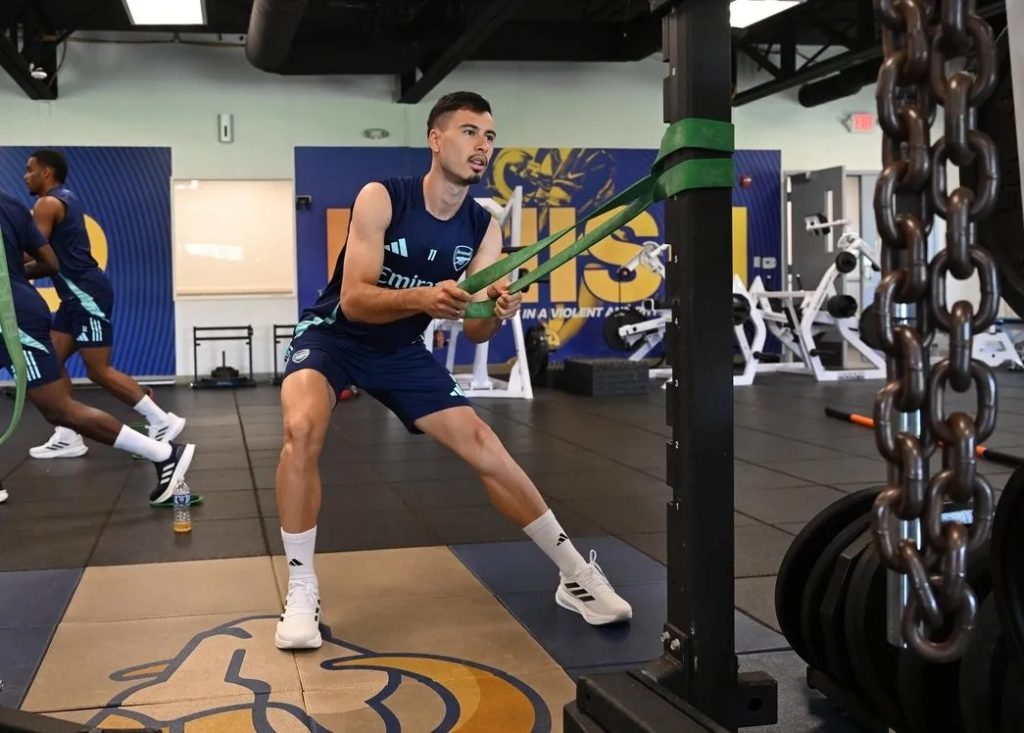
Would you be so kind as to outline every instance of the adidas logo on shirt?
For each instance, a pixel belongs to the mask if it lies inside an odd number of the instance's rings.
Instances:
[[[385,250],[406,258],[410,255],[408,255],[407,244],[405,238],[401,238],[396,241],[390,243],[386,245]]]

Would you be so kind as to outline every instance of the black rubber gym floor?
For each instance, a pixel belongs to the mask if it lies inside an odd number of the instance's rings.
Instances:
[[[282,436],[277,388],[265,386],[239,391],[192,391],[185,388],[158,388],[158,403],[189,420],[183,437],[198,444],[188,484],[208,501],[192,511],[197,530],[185,538],[172,533],[170,510],[150,508],[145,499],[155,475],[151,465],[95,443],[83,458],[41,461],[28,458],[28,447],[44,442],[52,431],[28,405],[17,434],[1,450],[0,473],[11,500],[0,508],[0,571],[79,568],[282,555],[273,491],[274,471]],[[814,514],[843,494],[882,482],[886,471],[870,430],[826,418],[824,406],[870,415],[880,382],[817,384],[805,376],[772,375],[735,392],[735,576],[738,648],[743,668],[766,670],[780,679],[780,731],[851,730],[824,699],[804,689],[804,666],[778,634],[773,601],[775,574],[792,538]],[[321,465],[325,496],[318,531],[318,553],[447,546],[571,676],[648,655],[648,647],[633,638],[627,656],[617,656],[611,635],[600,637],[608,652],[561,652],[553,628],[549,583],[519,582],[489,559],[529,548],[522,533],[491,508],[472,471],[426,437],[411,435],[377,403],[365,396],[338,405]],[[653,381],[648,394],[639,397],[587,398],[541,388],[533,401],[477,400],[477,407],[548,499],[569,534],[601,546],[604,565],[615,585],[632,585],[630,601],[650,610],[652,635],[663,621],[665,543],[665,504],[672,492],[663,481],[666,437],[664,394]],[[1024,452],[1024,373],[1000,372],[998,430],[985,444],[1011,453]],[[131,412],[97,389],[81,388],[78,397],[131,421]],[[979,462],[997,490],[1012,470]],[[630,545],[657,562],[627,558],[614,547]],[[489,554],[490,543],[510,541],[508,553]],[[0,419],[9,419],[13,401],[0,403]],[[950,406],[974,407],[951,395]]]

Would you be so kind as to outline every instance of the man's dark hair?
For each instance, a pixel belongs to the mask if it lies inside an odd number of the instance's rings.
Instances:
[[[43,165],[52,169],[57,182],[63,184],[67,178],[68,170],[68,166],[64,157],[60,152],[50,149],[42,149],[32,153],[30,157],[34,158]]]
[[[463,109],[468,109],[477,113],[491,113],[491,108],[487,100],[478,94],[472,92],[460,91],[443,96],[435,103],[428,117],[427,126],[428,135],[439,117],[448,113]]]

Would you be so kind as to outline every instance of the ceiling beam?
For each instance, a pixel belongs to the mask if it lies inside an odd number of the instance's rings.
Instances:
[[[774,77],[777,78],[784,76],[784,71],[767,57],[767,56],[754,46],[745,42],[741,41],[734,44],[735,48],[746,55]]]
[[[507,19],[526,0],[492,0],[473,20],[430,67],[412,84],[401,83],[401,91],[398,102],[403,103],[418,103],[464,60],[476,51]]]
[[[855,39],[852,38],[839,28],[824,20],[814,12],[813,8],[809,8],[803,13],[803,17],[812,25],[820,30],[829,40],[833,44],[842,46],[849,49],[856,47]]]
[[[617,23],[592,23],[508,22],[470,57],[474,60],[500,61],[613,62],[636,60],[659,51],[661,46],[661,30],[659,21],[651,15],[624,25]],[[530,44],[523,44],[524,37],[532,40]]]
[[[829,75],[851,66],[880,56],[881,52],[880,46],[864,50],[845,52],[820,62],[805,66],[795,73],[781,77],[740,92],[733,97],[733,105],[737,107],[775,94],[793,87],[813,81]]]
[[[793,73],[784,75],[778,78],[739,92],[733,96],[733,105],[738,107],[789,89],[793,87],[809,83],[851,67],[881,58],[882,50],[879,44],[873,43],[867,47],[846,51],[819,62],[809,62]],[[988,20],[1005,14],[1005,0],[993,0],[987,4],[979,6],[977,10],[978,15]],[[783,64],[783,71],[787,70]]]
[[[19,52],[15,45],[6,34],[0,33],[0,65],[30,98],[36,100],[53,100],[57,98],[55,90],[43,82],[32,77],[28,64]]]

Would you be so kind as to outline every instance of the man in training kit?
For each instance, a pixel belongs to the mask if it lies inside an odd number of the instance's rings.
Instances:
[[[166,442],[175,439],[185,427],[186,419],[163,411],[137,382],[111,365],[113,292],[110,282],[91,254],[83,207],[77,196],[64,185],[68,172],[68,166],[63,156],[55,150],[38,150],[28,158],[24,179],[30,193],[38,198],[33,213],[36,225],[55,250],[60,266],[60,273],[52,278],[61,302],[51,324],[52,341],[63,378],[68,379],[63,365],[77,349],[85,366],[89,379],[132,408],[147,420],[149,437]],[[67,458],[81,456],[88,450],[80,435],[60,426],[45,444],[29,449],[33,458]],[[26,274],[31,280],[39,276],[30,263]]]
[[[561,571],[555,602],[582,615],[592,625],[631,619],[632,607],[615,592],[592,555],[588,564],[577,551],[530,479],[513,459],[489,426],[474,412],[456,381],[424,345],[422,335],[432,318],[460,319],[472,297],[455,283],[463,273],[472,274],[499,260],[502,248],[501,227],[468,193],[471,185],[480,181],[492,155],[495,135],[489,103],[477,94],[461,92],[442,97],[430,112],[427,129],[433,164],[425,175],[367,183],[354,202],[347,238],[331,279],[315,305],[305,311],[289,347],[281,395],[285,436],[276,476],[276,496],[289,572],[288,596],[276,630],[275,644],[282,649],[313,648],[321,646],[318,580],[313,567],[317,520],[321,497],[318,460],[338,393],[350,382],[372,395],[399,417],[410,432],[429,434],[475,468],[495,507],[524,531]],[[521,295],[509,294],[507,282],[497,282],[475,297],[496,299],[494,318],[465,320],[464,335],[476,344],[489,340],[520,307]]]
[[[63,374],[50,337],[51,319],[49,309],[44,299],[25,277],[25,254],[33,260],[28,265],[40,275],[58,276],[59,258],[34,223],[30,210],[6,193],[0,191],[0,226],[20,337],[25,359],[27,398],[50,424],[67,428],[97,441],[153,461],[157,474],[157,484],[149,496],[151,504],[160,504],[170,502],[176,481],[184,478],[194,452],[194,445],[158,441],[124,425],[107,413],[74,401],[70,383]],[[13,362],[4,342],[0,339],[0,367],[13,371]],[[0,500],[7,500],[5,492]]]

